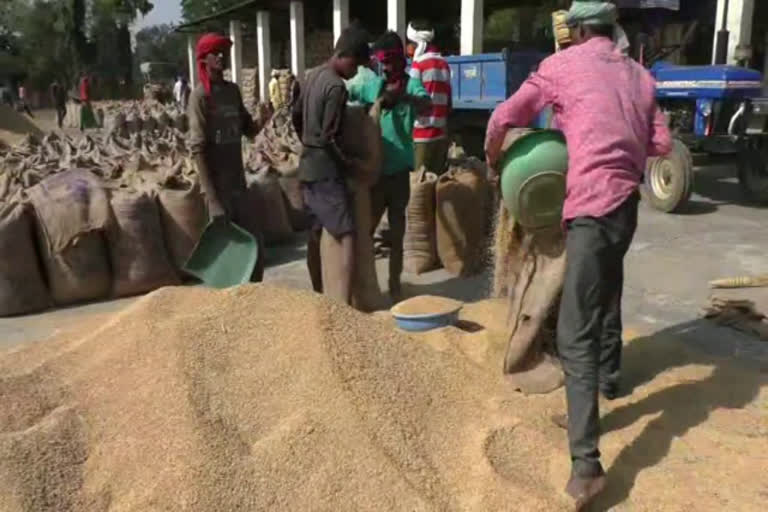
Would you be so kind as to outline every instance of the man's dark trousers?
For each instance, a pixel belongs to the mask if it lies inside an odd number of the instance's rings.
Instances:
[[[600,433],[598,401],[598,391],[609,396],[616,394],[619,378],[622,340],[621,304],[623,284],[623,261],[633,238],[637,225],[639,194],[635,193],[616,209],[604,217],[579,217],[568,222],[566,242],[566,272],[557,326],[557,347],[565,374],[568,417],[568,432],[574,474],[581,477],[594,477],[603,474],[598,446]]]

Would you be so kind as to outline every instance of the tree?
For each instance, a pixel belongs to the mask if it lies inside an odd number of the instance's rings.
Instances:
[[[157,25],[143,29],[136,34],[136,43],[135,56],[137,62],[159,62],[171,64],[177,72],[181,72],[185,69],[186,63],[186,42],[183,34],[178,33],[169,25]]]

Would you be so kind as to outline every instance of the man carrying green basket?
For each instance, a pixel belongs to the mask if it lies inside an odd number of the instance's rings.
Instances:
[[[598,391],[610,400],[618,396],[622,340],[621,303],[623,284],[623,260],[635,233],[638,213],[638,187],[643,177],[647,157],[666,155],[671,149],[671,139],[666,120],[655,101],[655,83],[648,71],[622,54],[615,43],[617,8],[612,2],[574,1],[566,19],[572,32],[573,46],[545,60],[540,67],[521,87],[517,93],[497,108],[488,124],[486,150],[489,167],[497,171],[502,143],[508,128],[528,126],[544,107],[552,105],[557,125],[565,135],[569,153],[566,192],[562,218],[566,234],[566,268],[557,325],[557,349],[565,374],[572,473],[566,489],[579,509],[592,500],[605,486],[604,470],[600,462]]]

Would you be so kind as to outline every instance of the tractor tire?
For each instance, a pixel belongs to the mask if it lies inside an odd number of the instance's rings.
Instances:
[[[692,193],[694,180],[693,161],[690,150],[682,141],[674,139],[672,152],[665,157],[655,157],[648,160],[645,172],[645,182],[641,188],[642,197],[655,209],[667,213],[678,212],[685,207]]]
[[[739,171],[738,173],[739,181],[745,196],[751,201],[758,203],[768,203],[768,168],[766,165],[766,160],[760,151],[753,149],[748,149],[741,152],[739,156]]]

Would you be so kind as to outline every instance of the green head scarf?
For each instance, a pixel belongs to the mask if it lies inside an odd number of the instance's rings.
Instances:
[[[585,25],[612,25],[616,23],[618,19],[618,11],[616,5],[610,2],[601,1],[579,0],[574,0],[566,18],[566,22],[568,26]]]

